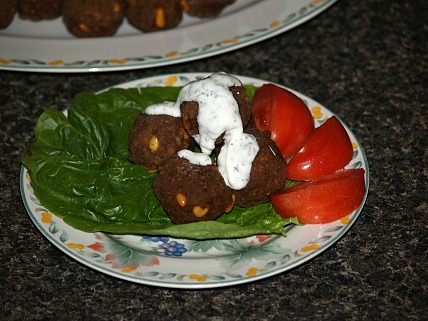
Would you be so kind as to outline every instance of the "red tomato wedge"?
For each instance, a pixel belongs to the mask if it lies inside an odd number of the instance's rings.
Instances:
[[[252,114],[257,128],[263,131],[268,129],[271,133],[271,138],[276,144],[285,158],[288,158],[295,154],[302,146],[314,128],[314,121],[311,113],[303,101],[293,93],[283,88],[273,84],[265,84],[259,88],[255,92],[252,103]]]
[[[286,172],[288,179],[298,181],[315,179],[327,174],[332,173],[341,169],[351,161],[353,154],[353,148],[349,137],[345,129],[339,120],[333,116],[328,119],[310,135],[304,145],[288,163]]]
[[[322,224],[331,222],[339,219],[349,214],[358,208],[362,202],[366,191],[364,176],[365,170],[361,168],[357,169],[349,169],[336,172],[315,180],[300,183],[271,196],[271,202],[278,213],[282,216],[287,218],[296,216],[301,223],[308,224]]]

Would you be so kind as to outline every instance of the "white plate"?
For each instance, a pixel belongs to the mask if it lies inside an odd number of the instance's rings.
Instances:
[[[0,69],[37,72],[83,72],[125,70],[174,64],[220,54],[250,45],[289,30],[305,22],[330,7],[336,0],[237,0],[234,4],[226,8],[221,16],[214,19],[202,19],[186,16],[175,29],[152,33],[142,33],[131,26],[125,21],[114,37],[80,39],[72,37],[67,31],[60,18],[50,21],[33,22],[16,17],[9,27],[0,31]]]
[[[269,277],[284,272],[300,265],[320,254],[339,240],[354,223],[361,212],[367,196],[367,192],[362,203],[358,209],[343,219],[328,224],[318,225],[292,226],[287,233],[287,237],[280,236],[256,237],[228,240],[193,241],[168,238],[133,236],[111,236],[101,233],[85,233],[66,225],[62,220],[46,210],[34,195],[27,170],[22,166],[20,181],[22,197],[29,215],[37,227],[48,240],[68,255],[85,265],[99,271],[119,278],[138,283],[163,287],[197,289],[236,285]],[[208,76],[210,73],[190,73],[157,76],[129,82],[115,86],[123,88],[172,85],[181,86],[193,80]],[[347,168],[364,168],[367,191],[369,186],[369,168],[364,152],[358,140],[349,128],[345,125],[348,134],[354,146],[354,156]],[[314,117],[317,126],[334,114],[315,101],[297,92],[292,91],[304,100]],[[267,81],[241,76],[236,76],[244,83],[259,86]],[[172,249],[171,256],[165,254],[168,249]]]

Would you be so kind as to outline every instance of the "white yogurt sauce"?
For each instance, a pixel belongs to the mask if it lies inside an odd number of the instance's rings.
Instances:
[[[181,150],[176,154],[180,157],[186,159],[191,163],[197,165],[204,165],[202,166],[208,165],[212,165],[212,161],[209,155],[208,155],[204,153],[198,153],[185,149]]]
[[[178,99],[179,104],[186,101],[196,101],[199,106],[197,119],[199,127],[199,134],[194,136],[195,140],[200,146],[203,153],[210,154],[215,147],[215,142],[218,137],[228,130],[238,128],[242,128],[242,121],[239,112],[238,104],[234,98],[232,93],[228,88],[232,86],[240,86],[243,84],[235,77],[221,73],[216,73],[207,78],[192,82],[185,86],[180,92]]]
[[[149,115],[169,115],[175,117],[181,117],[181,114],[179,105],[177,106],[176,102],[166,101],[165,102],[151,105],[146,108],[144,112]]]
[[[256,139],[253,135],[244,133],[242,131],[236,130],[228,130],[224,137],[224,146],[222,147],[217,159],[219,170],[227,185],[235,190],[239,190],[245,187],[249,181],[252,164],[259,150],[259,146]]]
[[[194,164],[206,165],[211,163],[210,155],[215,147],[215,141],[225,132],[224,139],[225,143],[221,150],[217,160],[219,170],[228,186],[236,190],[244,188],[249,181],[252,162],[260,149],[254,136],[243,132],[243,127],[238,104],[229,88],[233,86],[242,86],[241,81],[235,77],[222,73],[216,73],[204,79],[193,81],[182,88],[176,102],[168,102],[152,105],[146,108],[145,113],[150,115],[163,114],[180,117],[180,106],[182,102],[191,101],[197,102],[199,106],[197,119],[199,134],[194,136],[202,151],[202,156],[187,150],[178,151],[179,156],[187,159]]]

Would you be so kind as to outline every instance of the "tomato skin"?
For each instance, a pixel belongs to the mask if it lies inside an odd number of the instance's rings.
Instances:
[[[308,224],[322,224],[331,222],[339,219],[349,214],[353,211],[357,209],[362,202],[366,191],[364,176],[364,168],[343,170],[327,175],[315,180],[300,183],[271,196],[271,202],[278,213],[282,216],[287,218],[296,216],[301,223]]]
[[[288,158],[295,154],[302,146],[310,134],[314,129],[314,123],[312,115],[310,111],[301,99],[291,92],[283,88],[273,84],[265,84],[258,88],[255,92],[252,103],[252,114],[257,128],[263,131],[268,129],[271,133],[271,138],[276,144],[285,158]]]
[[[353,148],[349,137],[345,129],[339,120],[333,116],[328,119],[310,135],[303,146],[289,162],[287,166],[287,178],[291,180],[296,180],[298,181],[315,179],[327,174],[332,173],[343,168],[351,161],[353,154]]]

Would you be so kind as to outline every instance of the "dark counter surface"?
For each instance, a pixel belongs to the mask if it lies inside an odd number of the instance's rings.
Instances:
[[[0,214],[0,319],[7,320],[352,320],[428,320],[427,234],[428,228],[427,209],[427,95],[428,71],[427,25],[428,7],[424,0],[391,1],[381,0],[353,1],[341,0],[325,12],[295,29],[258,44],[219,56],[179,65],[131,71],[84,74],[44,74],[0,71],[0,135],[1,139],[0,188],[2,207]],[[291,87],[318,101],[341,117],[359,138],[366,153],[370,168],[370,189],[366,204],[356,224],[339,242],[311,261],[285,273],[263,280],[238,286],[207,290],[175,290],[135,284],[108,276],[80,264],[53,246],[33,225],[22,202],[19,187],[20,159],[32,136],[36,118],[48,107],[62,109],[72,102],[74,95],[82,91],[96,91],[115,84],[148,76],[176,72],[220,71],[266,79]]]

